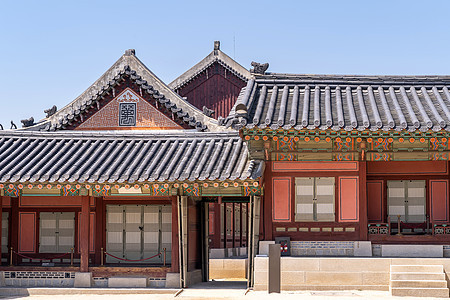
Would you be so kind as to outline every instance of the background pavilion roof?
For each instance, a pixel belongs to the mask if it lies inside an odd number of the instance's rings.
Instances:
[[[182,87],[195,78],[210,66],[216,62],[218,63],[242,80],[246,81],[252,76],[249,71],[226,54],[220,50],[220,42],[215,40],[214,44],[214,48],[212,52],[198,63],[174,80],[169,84],[169,87],[176,90]]]
[[[52,115],[43,120],[34,126],[26,127],[25,130],[32,130],[51,131],[63,129],[82,115],[93,109],[98,109],[98,103],[105,94],[111,93],[114,87],[125,76],[130,76],[132,80],[136,82],[142,92],[150,94],[173,113],[175,117],[181,118],[186,123],[197,130],[202,131],[217,128],[217,121],[205,115],[199,110],[173,91],[141,62],[135,55],[134,49],[131,49],[126,51],[112,67],[103,74],[100,78],[78,97],[70,103]]]
[[[247,147],[236,132],[208,133],[192,130],[172,130],[159,132],[137,131],[109,131],[104,132],[86,131],[41,132],[37,131],[0,131],[0,183],[33,182],[88,182],[92,183],[151,182],[170,182],[177,181],[255,179],[262,175],[263,162],[259,161],[249,160]]]
[[[361,76],[268,74],[257,76],[255,80],[250,80],[241,93],[235,106],[224,123],[228,126],[235,124],[249,128],[292,129],[319,129],[344,130],[349,131],[356,130],[387,131],[391,130],[426,131],[450,130],[450,76]],[[235,110],[238,104],[244,104],[247,108],[247,116],[239,117]]]

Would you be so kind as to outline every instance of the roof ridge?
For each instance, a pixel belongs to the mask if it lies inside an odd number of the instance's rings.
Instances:
[[[450,83],[450,75],[364,75],[342,74],[295,74],[273,73],[267,73],[264,75],[256,75],[255,77],[257,82],[268,82],[272,81],[278,84],[283,82],[306,81],[316,82],[321,81],[325,83],[330,82],[340,82],[348,84],[373,84],[374,82],[387,83],[385,84],[392,83],[414,83],[418,84],[426,82],[436,82],[436,84],[441,84],[444,82]]]
[[[134,51],[127,51],[98,79],[90,86],[78,97],[51,116],[44,119],[36,125],[25,128],[25,130],[55,130],[62,129],[74,119],[80,115],[86,110],[91,108],[96,105],[99,106],[99,101],[103,95],[108,94],[115,86],[120,79],[127,75],[146,91],[155,96],[156,99],[174,114],[192,127],[200,130],[213,129],[217,127],[217,121],[205,115],[201,111],[177,94],[150,70],[134,55]]]
[[[6,130],[0,131],[0,138],[6,137],[29,138],[39,137],[48,138],[66,138],[97,138],[101,137],[122,139],[133,138],[154,138],[175,137],[179,139],[196,138],[216,138],[218,137],[223,138],[228,137],[232,138],[234,137],[239,138],[239,132],[234,130],[223,131],[201,132],[192,129],[190,130],[127,130],[105,131],[92,131],[88,130],[86,131],[76,130],[46,131],[16,130]]]

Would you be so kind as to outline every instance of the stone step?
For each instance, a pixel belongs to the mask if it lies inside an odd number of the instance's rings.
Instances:
[[[445,280],[392,280],[391,279],[390,284],[392,288],[397,287],[422,288],[447,288],[447,281]]]
[[[398,287],[394,288],[391,288],[391,292],[392,296],[398,296],[429,297],[433,297],[448,298],[449,296],[449,289],[447,288],[417,288]]]
[[[410,272],[417,273],[421,272],[434,273],[440,273],[444,272],[443,267],[442,265],[391,265],[390,267],[390,271],[393,272]]]
[[[391,272],[390,275],[390,280],[441,280],[445,280],[445,274],[443,273],[427,273],[423,272],[411,273],[413,272],[403,273]]]

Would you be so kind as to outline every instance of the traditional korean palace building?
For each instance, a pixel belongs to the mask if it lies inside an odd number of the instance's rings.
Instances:
[[[163,286],[167,276],[167,286],[187,286],[190,282],[207,279],[208,253],[208,236],[215,236],[214,242],[236,249],[247,246],[248,213],[255,197],[261,194],[260,181],[265,163],[260,160],[250,160],[246,144],[237,131],[220,126],[217,120],[208,116],[181,97],[154,75],[135,55],[134,50],[128,50],[114,65],[80,96],[61,109],[47,109],[47,117],[35,125],[32,119],[23,121],[23,129],[0,131],[0,178],[2,222],[2,267],[6,284],[23,284],[18,279],[26,279],[29,285],[40,285],[39,280],[53,280],[58,285],[69,285],[77,281],[76,272],[88,272],[94,279],[94,286],[105,286],[109,277],[126,274],[146,276],[152,286]],[[229,58],[221,52],[217,42],[209,62],[193,77],[208,73],[217,82],[223,77],[234,82],[245,80],[242,76],[228,71],[227,62]],[[239,94],[239,86],[220,103],[231,107]],[[183,82],[178,87],[189,87],[189,83]],[[184,74],[183,81],[190,81]]]
[[[249,82],[227,122],[238,128],[248,145],[251,159],[265,159],[266,163],[264,178],[265,193],[263,207],[264,240],[270,240],[284,235],[295,241],[323,240],[371,241],[375,243],[448,243],[450,231],[445,228],[449,221],[448,202],[449,157],[448,130],[450,123],[450,94],[448,88],[450,77],[438,76],[380,76],[376,77],[267,74],[259,76]],[[389,235],[398,231],[399,224],[403,235]]]
[[[250,287],[266,288],[267,268],[263,258],[255,256],[267,254],[267,245],[274,242],[283,244],[283,255],[306,259],[297,270],[295,260],[282,262],[282,271],[290,264],[289,272],[301,271],[302,283],[281,283],[292,288],[324,287],[319,283],[308,283],[310,276],[324,279],[328,275],[318,272],[309,274],[306,266],[317,263],[321,257],[380,256],[379,266],[383,264],[382,257],[403,256],[450,257],[449,178],[450,76],[366,76],[296,75],[265,73],[269,65],[252,63],[253,69],[248,71],[222,52],[217,41],[213,51],[199,63],[167,86],[129,50],[83,94],[61,109],[51,108],[42,121],[24,120],[22,129],[0,131],[0,181],[2,221],[2,282],[7,285],[22,284],[23,280],[58,280],[59,284],[82,286],[113,286],[111,278],[127,275],[144,276],[147,286],[186,286],[209,277],[209,259],[244,257]],[[338,279],[336,287],[384,289],[389,278],[380,272],[377,284],[361,282],[344,285]]]

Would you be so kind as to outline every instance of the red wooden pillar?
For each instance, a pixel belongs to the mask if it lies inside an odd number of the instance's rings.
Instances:
[[[10,223],[11,227],[10,231],[11,235],[10,239],[11,243],[10,248],[12,247],[14,251],[18,251],[19,237],[19,198],[16,198],[10,197],[11,209]],[[16,256],[13,256],[13,264],[17,264],[17,260]],[[8,260],[9,262],[9,257]]]
[[[105,213],[103,203],[103,197],[97,197],[99,198],[95,198],[95,225],[94,234],[95,238],[94,240],[95,244],[94,248],[95,254],[95,264],[100,266],[101,262],[101,248],[104,247],[103,237],[103,233],[106,232],[104,228],[105,224],[103,221],[103,216]]]
[[[1,244],[2,238],[2,231],[3,225],[1,221],[0,225],[1,223],[0,230],[0,266],[2,263],[1,264],[2,253],[3,255],[2,250],[2,242]],[[0,215],[2,218],[3,206],[3,198],[4,197],[0,196]]]
[[[80,222],[81,220],[80,229],[80,252],[81,256],[80,263],[80,272],[88,272],[89,266],[89,241],[90,239],[89,234],[90,228],[89,224],[90,220],[90,196],[81,196],[81,215]]]
[[[179,263],[179,246],[178,225],[178,215],[177,196],[171,196],[172,212],[172,249],[171,256],[171,272],[176,273],[180,272]]]
[[[367,179],[366,181],[367,173],[367,161],[360,161],[359,172],[359,213],[360,219],[359,217],[360,231],[360,241],[364,241],[368,240],[368,221],[367,198]]]
[[[235,203],[232,203],[231,208],[231,214],[232,234],[232,248],[235,248],[236,246],[236,212],[235,207],[236,207]]]
[[[242,219],[243,215],[242,210],[243,212],[243,207],[244,203],[240,203],[238,204],[240,209],[239,208],[240,214],[239,218],[240,222],[239,227],[240,228],[239,233],[239,247],[243,247],[243,238],[242,233],[243,223]]]
[[[273,232],[272,213],[273,215],[272,208],[272,192],[273,188],[272,175],[272,161],[266,161],[266,165],[264,177],[265,179],[265,186],[266,188],[264,192],[263,200],[261,204],[261,209],[263,213],[261,213],[261,219],[260,223],[262,228],[260,228],[260,232],[263,232],[264,236],[263,236],[262,240],[267,240],[269,241],[273,239],[273,235],[272,230]],[[288,204],[292,205],[292,200],[290,199]]]
[[[217,203],[215,203],[213,204],[214,212],[214,217],[215,219],[213,224],[214,226],[214,234],[212,243],[212,247],[215,248],[220,248],[221,236],[221,217],[222,217],[220,213],[221,209],[221,204]]]
[[[226,213],[227,209],[226,203],[221,202],[223,203],[221,204],[223,208],[222,214],[223,222],[223,229],[222,227],[223,233],[223,247],[224,249],[227,248],[227,211]]]

